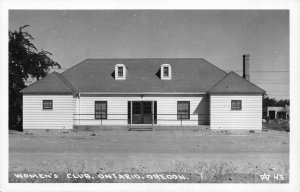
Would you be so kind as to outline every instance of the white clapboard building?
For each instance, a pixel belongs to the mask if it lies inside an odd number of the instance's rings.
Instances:
[[[258,130],[262,129],[262,96],[266,92],[249,81],[249,55],[244,55],[243,66],[243,77],[233,72],[228,73],[215,66],[203,59],[186,58],[170,59],[88,59],[61,73],[54,72],[22,90],[23,96],[23,129],[71,129],[83,126],[92,126],[101,130],[101,126],[127,126],[144,125],[161,127],[166,126],[191,126],[210,125],[210,129],[252,129]]]

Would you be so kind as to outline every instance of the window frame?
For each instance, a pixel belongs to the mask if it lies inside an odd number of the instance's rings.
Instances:
[[[46,100],[43,100],[42,104],[43,110],[53,110],[53,100],[48,100],[50,99]],[[45,102],[50,102],[51,106],[50,104],[51,107],[46,107],[48,104]]]
[[[190,101],[177,101],[177,119],[180,120],[189,120],[190,118]],[[179,104],[186,104],[188,105],[188,109],[187,109],[184,111],[183,110],[179,111]],[[183,112],[188,112],[186,113],[188,114],[179,114]],[[187,116],[187,117],[184,116],[188,115]]]
[[[242,100],[238,100],[234,99],[236,100],[231,100],[231,110],[234,111],[241,111],[242,109]],[[240,104],[237,103],[240,102]]]
[[[169,70],[170,72],[169,66],[163,66],[163,77],[169,77]],[[165,70],[166,68],[166,72]],[[166,76],[166,74],[167,74],[167,75]]]
[[[107,101],[95,101],[94,109],[95,107],[94,119],[101,119],[99,120],[107,119],[107,110],[108,104],[107,106]],[[106,111],[102,111],[100,108],[100,111],[98,111],[97,110],[96,106],[99,102],[101,105],[101,103],[106,105],[105,110]],[[101,114],[97,114],[97,112],[99,112]],[[104,112],[104,114],[101,113],[102,112]],[[101,117],[98,117],[99,116]]]
[[[162,64],[161,63],[160,70],[160,76],[161,80],[171,80],[172,74],[172,69],[170,64],[166,63]]]
[[[119,66],[117,67],[118,71],[117,69],[118,77],[124,77],[124,67],[123,66]],[[121,76],[120,74],[121,72]]]

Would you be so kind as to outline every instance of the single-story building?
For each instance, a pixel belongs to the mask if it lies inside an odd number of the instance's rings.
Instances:
[[[210,129],[262,129],[262,95],[266,92],[249,81],[249,55],[244,55],[244,73],[242,77],[234,72],[226,72],[203,59],[153,59],[87,59],[65,71],[61,73],[54,72],[22,90],[23,96],[23,129],[72,129],[76,126],[130,126],[142,124],[152,126],[187,126],[210,125]]]
[[[271,120],[274,119],[282,118],[283,119],[289,119],[289,113],[290,109],[288,105],[287,105],[284,107],[268,106],[267,109],[267,115]]]

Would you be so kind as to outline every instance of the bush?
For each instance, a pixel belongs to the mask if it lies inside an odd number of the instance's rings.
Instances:
[[[267,125],[267,128],[271,130],[284,131],[289,132],[290,130],[289,121],[279,120],[272,120],[274,121],[270,121]]]

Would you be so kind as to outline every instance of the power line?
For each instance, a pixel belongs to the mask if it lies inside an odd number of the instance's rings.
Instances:
[[[256,82],[256,84],[290,84],[288,83],[260,83]]]
[[[289,71],[250,71],[250,73],[253,72],[257,72],[255,73],[262,72],[291,72]]]
[[[250,71],[250,73],[255,72],[257,73],[262,72],[262,73],[267,72],[291,72],[287,70],[281,70],[275,71],[277,70],[273,71]],[[243,72],[243,70],[235,70],[232,71],[238,72]],[[233,70],[226,70],[227,71],[231,71]]]

